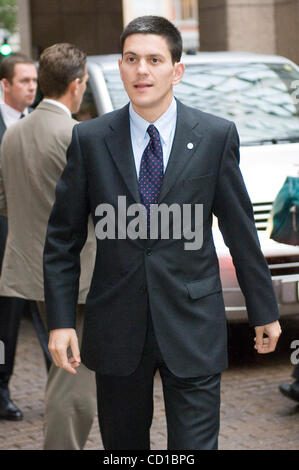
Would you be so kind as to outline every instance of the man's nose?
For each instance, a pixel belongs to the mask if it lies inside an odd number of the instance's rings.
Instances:
[[[139,74],[143,74],[143,75],[148,73],[148,69],[146,60],[140,60],[138,64],[138,72]]]
[[[29,82],[29,89],[32,90],[36,89],[37,85],[36,81],[33,80]]]

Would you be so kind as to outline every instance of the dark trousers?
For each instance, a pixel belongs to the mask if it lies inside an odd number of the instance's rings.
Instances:
[[[292,375],[292,377],[296,379],[296,381],[299,381],[299,364],[297,364],[294,369]]]
[[[5,360],[5,364],[0,364],[0,384],[7,384],[12,374],[14,362],[17,340],[21,317],[23,313],[25,305],[25,300],[18,298],[4,297],[0,297],[0,340],[4,342]],[[1,269],[4,253],[7,235],[7,218],[2,216],[0,218],[0,269]]]
[[[25,310],[31,313],[32,318],[35,329],[44,354],[47,369],[49,370],[51,364],[51,360],[47,345],[48,341],[48,335],[41,321],[35,302],[20,298],[6,297],[0,297],[0,340],[4,343],[5,363],[0,365],[0,386],[2,389],[7,387],[13,371],[17,341],[21,318]],[[0,272],[2,265],[8,230],[7,218],[0,215]]]
[[[8,383],[13,371],[16,347],[20,322],[24,308],[24,300],[15,298],[15,299],[4,297],[0,297],[0,340],[4,342],[5,359],[5,363],[0,365],[0,383],[6,385]]]
[[[164,362],[156,340],[151,321],[149,316],[147,336],[141,361],[135,372],[128,376],[120,377],[96,374],[98,403],[98,415],[100,429],[105,450],[150,450],[150,430],[153,414],[153,388],[155,372],[159,369],[163,387],[168,436],[168,450],[199,450],[210,449],[217,450],[218,444],[220,404],[220,382],[221,374],[191,378],[179,378],[171,373]]]

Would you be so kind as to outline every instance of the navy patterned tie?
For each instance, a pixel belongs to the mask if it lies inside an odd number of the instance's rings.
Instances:
[[[150,204],[157,204],[159,199],[160,191],[163,180],[163,151],[160,139],[159,133],[155,126],[151,124],[148,128],[147,131],[150,137],[150,140],[142,155],[139,177],[139,188],[142,204],[146,207],[147,213],[147,226],[149,231],[150,217]]]

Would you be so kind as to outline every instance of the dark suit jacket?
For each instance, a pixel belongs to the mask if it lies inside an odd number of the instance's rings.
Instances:
[[[5,125],[1,111],[0,112],[0,145],[5,131],[6,129],[6,125]]]
[[[6,241],[8,228],[7,225],[7,218],[3,216],[0,216],[0,274],[3,260],[4,253]],[[0,112],[0,146],[6,128],[1,111]]]
[[[144,343],[149,305],[157,339],[166,364],[176,376],[191,377],[220,372],[227,367],[226,338],[226,319],[217,259],[211,229],[213,212],[218,218],[219,226],[232,255],[240,285],[245,296],[250,325],[261,325],[277,320],[279,315],[268,268],[260,249],[253,218],[252,207],[239,168],[239,141],[235,125],[228,121],[185,106],[178,101],[177,126],[169,162],[165,173],[159,201],[169,205],[175,202],[179,204],[200,203],[204,204],[203,247],[196,251],[186,251],[183,240],[97,240],[97,255],[92,282],[86,303],[85,323],[81,353],[83,362],[90,368],[104,374],[127,375],[133,372],[139,363]],[[68,162],[56,189],[56,201],[50,217],[44,254],[45,295],[50,329],[75,327],[75,308],[77,301],[79,271],[79,254],[86,238],[87,216],[91,212],[95,224],[100,218],[95,216],[95,208],[103,202],[117,207],[117,196],[126,196],[128,205],[140,201],[130,135],[128,106],[121,109],[75,126],[72,141],[68,151]],[[187,143],[193,143],[193,149],[187,148]]]

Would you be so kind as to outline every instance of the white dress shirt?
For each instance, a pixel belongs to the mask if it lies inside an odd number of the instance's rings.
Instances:
[[[21,116],[23,114],[26,116],[28,113],[28,108],[26,108],[23,112],[23,113],[15,109],[3,102],[4,103],[0,103],[0,108],[2,117],[5,124],[6,128],[8,128],[18,120]]]
[[[137,176],[139,179],[139,173],[142,156],[146,147],[149,142],[150,138],[147,132],[147,128],[151,123],[143,119],[140,115],[135,112],[131,103],[130,104],[129,109],[131,138],[134,157],[136,168]],[[171,104],[164,114],[156,121],[152,124],[156,127],[159,132],[163,151],[163,167],[165,172],[169,158],[173,142],[175,132],[177,116],[177,104],[175,99],[173,98]]]

